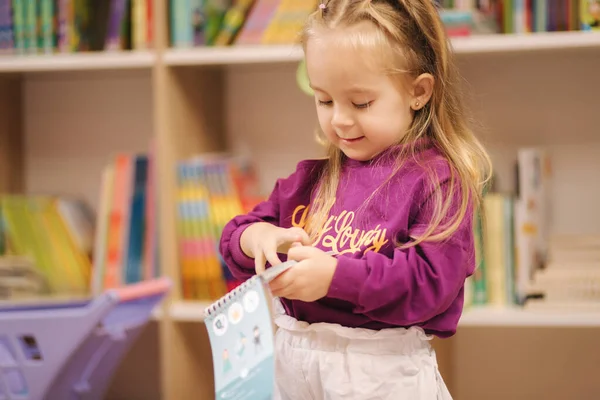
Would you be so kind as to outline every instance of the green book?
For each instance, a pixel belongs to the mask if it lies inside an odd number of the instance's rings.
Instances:
[[[38,20],[40,25],[40,30],[38,36],[38,48],[42,54],[52,54],[56,46],[56,37],[54,29],[55,0],[40,0],[40,4]]]
[[[24,23],[25,17],[25,9],[23,0],[12,0],[13,16],[13,27],[15,42],[15,50],[16,54],[25,54],[25,27]]]

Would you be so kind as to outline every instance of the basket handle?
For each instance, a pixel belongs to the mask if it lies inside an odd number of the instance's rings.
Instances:
[[[172,285],[171,279],[165,277],[144,281],[118,288],[109,290],[115,294],[119,301],[123,302],[165,293],[169,291]]]

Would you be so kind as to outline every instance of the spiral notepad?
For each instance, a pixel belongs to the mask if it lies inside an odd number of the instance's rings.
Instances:
[[[229,399],[233,400],[250,399],[264,400],[272,398],[274,383],[274,354],[272,322],[267,283],[296,263],[291,261],[267,269],[263,274],[252,277],[205,309],[205,323],[208,331],[213,357],[216,399]]]

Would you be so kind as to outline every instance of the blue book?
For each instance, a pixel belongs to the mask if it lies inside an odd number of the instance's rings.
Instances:
[[[269,291],[267,283],[294,265],[295,261],[289,261],[269,268],[263,274],[254,276],[227,294],[207,308],[205,322],[212,350],[216,399],[240,400],[245,399],[268,400],[273,398],[275,375],[274,335],[272,321]]]
[[[148,176],[148,157],[145,155],[139,155],[135,157],[134,165],[132,194],[130,204],[130,214],[128,223],[129,233],[129,238],[127,245],[123,281],[129,284],[140,282],[143,276],[143,271],[142,260],[146,226],[145,210],[146,204],[146,187]]]

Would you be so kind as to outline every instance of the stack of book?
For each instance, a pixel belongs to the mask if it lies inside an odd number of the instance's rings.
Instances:
[[[152,47],[153,39],[153,0],[0,0],[0,54],[47,54],[110,50],[148,49]]]

